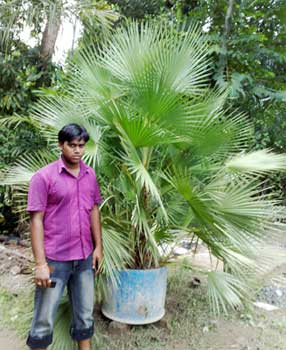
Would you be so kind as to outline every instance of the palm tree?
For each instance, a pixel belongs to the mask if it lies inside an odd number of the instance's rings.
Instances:
[[[224,109],[228,91],[210,87],[211,64],[209,44],[196,27],[171,28],[164,24],[144,24],[131,23],[127,28],[119,29],[98,48],[86,47],[78,53],[70,64],[72,72],[64,90],[60,93],[45,95],[35,107],[32,115],[25,119],[38,127],[49,142],[49,151],[24,155],[8,173],[4,182],[18,187],[19,203],[25,201],[26,185],[35,170],[58,157],[56,134],[63,125],[74,122],[84,125],[91,135],[84,160],[97,169],[105,201],[101,209],[103,213],[104,273],[112,276],[115,284],[114,268],[129,267],[146,269],[160,266],[169,256],[162,256],[158,248],[165,242],[173,241],[178,237],[195,235],[208,247],[212,255],[224,262],[225,271],[207,271],[209,299],[215,311],[238,307],[249,294],[251,281],[257,270],[257,259],[260,254],[258,247],[262,244],[269,230],[278,234],[284,230],[285,209],[279,206],[279,202],[261,194],[260,188],[266,173],[286,169],[286,156],[274,154],[267,150],[247,152],[252,131],[251,125],[246,116]],[[21,122],[20,117],[15,117],[15,122]]]

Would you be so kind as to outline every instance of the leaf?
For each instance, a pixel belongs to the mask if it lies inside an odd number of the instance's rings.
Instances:
[[[227,170],[258,174],[268,173],[272,171],[282,170],[286,170],[286,155],[282,154],[276,154],[268,150],[259,150],[255,151],[245,154],[241,154],[237,156],[233,157],[233,158],[226,162],[225,166]]]
[[[234,310],[242,305],[241,300],[245,298],[248,293],[248,289],[246,285],[238,278],[230,274],[223,272],[215,272],[213,271],[208,273],[208,292],[210,303],[215,314],[219,314],[221,308],[226,313],[228,313],[228,306]]]

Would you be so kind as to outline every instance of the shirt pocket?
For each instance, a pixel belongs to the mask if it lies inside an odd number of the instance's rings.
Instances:
[[[85,193],[81,196],[82,198],[82,203],[83,209],[90,211],[94,206],[94,202],[95,194],[94,190],[88,190],[90,191],[85,191]]]
[[[62,202],[65,203],[69,202],[69,201],[71,197],[71,192],[66,184],[62,182],[57,182],[53,184],[49,190],[48,195],[48,203],[53,204],[58,204]]]

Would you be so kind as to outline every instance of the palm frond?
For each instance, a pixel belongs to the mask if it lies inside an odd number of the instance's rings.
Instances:
[[[78,104],[78,101],[67,97],[57,96],[50,96],[41,99],[33,108],[32,118],[39,122],[39,123],[44,124],[53,128],[56,130],[60,130],[64,125],[71,123],[76,123],[80,124],[85,122],[89,115],[87,109],[83,108],[81,104]]]
[[[38,151],[36,152],[27,154],[25,153],[15,162],[15,166],[11,167],[4,176],[2,183],[5,185],[18,185],[27,184],[31,178],[38,169],[43,167],[51,162],[56,160],[58,158],[57,155],[47,151]]]
[[[152,147],[161,145],[165,145],[182,142],[186,141],[186,137],[177,133],[171,122],[166,114],[164,116],[164,121],[160,120],[152,112],[150,107],[150,115],[144,114],[140,114],[140,106],[135,104],[131,101],[132,108],[123,106],[116,106],[117,113],[113,111],[113,122],[117,128],[120,123],[120,129],[124,130],[124,131],[135,148],[142,147]],[[141,100],[142,106],[145,102]],[[161,109],[160,113],[164,113]],[[159,101],[157,101],[158,105]]]
[[[212,157],[211,162],[215,162],[218,158],[220,162],[231,154],[238,152],[248,148],[250,138],[252,134],[252,125],[242,113],[229,113],[227,117],[225,116],[225,112],[214,113],[213,115],[206,124],[198,125],[191,130],[191,144],[195,153],[199,158],[203,156]]]
[[[248,148],[248,140],[253,128],[244,115],[236,111],[231,113],[223,108],[228,94],[227,89],[209,88],[209,45],[195,26],[183,32],[179,28],[151,22],[140,24],[134,22],[126,28],[120,28],[97,47],[87,47],[74,57],[71,64],[71,73],[65,87],[64,94],[58,95],[46,94],[34,108],[31,119],[47,139],[49,147],[55,156],[57,144],[55,133],[64,125],[73,122],[85,126],[91,137],[84,160],[90,165],[99,169],[105,200],[103,207],[103,232],[104,260],[102,266],[103,274],[98,277],[98,283],[102,284],[106,275],[115,285],[117,281],[114,270],[133,263],[131,254],[146,268],[151,260],[156,266],[159,261],[158,249],[155,237],[158,232],[173,232],[175,241],[178,232],[191,233],[204,242],[212,254],[225,264],[228,272],[209,273],[209,296],[216,312],[239,306],[250,291],[247,286],[257,270],[258,252],[268,230],[280,235],[285,229],[286,210],[275,200],[269,200],[267,193],[261,194],[261,175],[277,170],[286,170],[286,155],[277,155],[267,150],[244,153]],[[32,155],[25,156],[8,174],[5,181],[11,185],[26,184],[35,169],[40,168],[47,157]],[[24,191],[18,195],[19,201],[23,199]]]
[[[149,267],[152,266],[158,267],[159,255],[157,244],[154,235],[155,230],[156,232],[156,226],[150,227],[147,218],[147,214],[142,206],[140,204],[137,196],[135,206],[132,212],[131,221],[133,228],[138,232],[134,236],[135,241],[132,242],[134,247],[137,245],[139,248],[141,244],[141,249],[140,254],[142,255],[142,259],[141,263],[143,267],[147,264],[144,260],[144,255],[148,252],[152,254],[148,254],[150,257],[148,263]],[[142,233],[145,237],[145,243],[144,245],[139,241],[143,239],[141,237]]]
[[[272,171],[286,170],[286,156],[283,154],[275,154],[275,153],[265,149],[266,150],[259,150],[243,154],[238,155],[226,162],[225,166],[227,170],[240,172],[244,172],[252,174],[259,174],[268,173]]]
[[[134,105],[133,114],[136,121],[136,113],[140,112],[145,119],[161,121],[160,125],[169,125],[169,129],[178,123],[178,119],[185,118],[188,114],[184,107],[180,92],[174,92],[169,72],[173,73],[174,67],[177,67],[176,62],[168,62],[167,58],[158,66],[158,57],[151,55],[153,51],[159,54],[162,60],[161,50],[158,46],[161,42],[162,36],[166,37],[170,34],[168,28],[147,27],[139,28],[135,23],[128,29],[120,31],[115,39],[104,44],[100,52],[91,48],[83,50],[80,56],[79,64],[76,69],[70,85],[72,94],[82,97],[89,106],[99,117],[105,118],[106,113],[110,115],[110,110],[105,110],[102,99],[103,99],[106,107],[111,102],[115,102],[118,97],[130,95],[133,102],[128,105]],[[188,45],[192,42],[190,34],[188,40],[174,32],[173,34],[177,39],[178,46],[183,45],[185,50],[189,49]],[[175,59],[183,51],[179,48],[173,55]],[[186,59],[185,66],[190,61]],[[172,78],[177,80],[177,74]],[[170,45],[169,50],[175,49]],[[130,74],[128,80],[126,74]],[[218,98],[215,105],[218,106]],[[101,113],[98,111],[102,108]]]
[[[101,146],[102,141],[101,141],[103,133],[102,127],[98,126],[92,126],[94,127],[90,127],[88,131],[89,133],[90,138],[86,145],[85,152],[83,159],[88,165],[94,168],[100,163],[101,155],[101,148],[103,148],[103,146]]]
[[[0,125],[3,125],[9,128],[18,128],[22,123],[26,123],[29,124],[34,127],[39,128],[40,128],[40,124],[38,123],[33,119],[29,116],[18,115],[16,112],[15,114],[14,114],[10,116],[0,116]]]
[[[94,124],[94,123],[90,118],[89,112],[85,109],[80,107],[79,102],[66,97],[51,96],[42,99],[34,108],[34,112],[32,117],[35,121],[45,125],[45,128],[40,129],[42,133],[49,141],[50,147],[54,149],[58,148],[57,132],[65,125],[72,123],[76,123],[85,127],[89,134],[90,139],[86,145],[86,149],[84,159],[88,165],[94,166],[99,163],[100,155],[100,147],[103,130],[100,126]]]
[[[136,23],[132,23],[127,29],[122,29],[115,34],[111,43],[102,52],[101,61],[112,73],[115,76],[122,81],[133,81],[134,78],[139,77],[148,65],[153,66],[157,77],[157,82],[160,82],[160,77],[165,77],[168,84],[171,89],[180,93],[197,93],[201,88],[206,86],[207,78],[209,73],[206,69],[206,64],[208,52],[208,44],[202,40],[200,32],[196,27],[190,28],[188,32],[180,33],[177,28],[171,28],[165,24],[155,24],[145,23],[140,26]]]
[[[53,348],[57,350],[63,349],[64,350],[69,350],[73,348],[74,344],[73,340],[70,336],[70,329],[72,320],[71,307],[67,295],[65,295],[62,299],[59,305],[54,325]]]
[[[103,255],[103,259],[101,265],[101,272],[96,281],[96,283],[98,290],[98,295],[99,301],[105,293],[107,293],[105,281],[106,278],[110,279],[113,286],[117,288],[118,282],[118,271],[122,270],[127,266],[132,265],[132,257],[130,249],[129,241],[125,238],[127,233],[118,231],[118,225],[115,231],[110,224],[108,227],[103,224],[102,229]]]
[[[75,99],[81,103],[84,102],[84,103],[94,115],[98,115],[100,116],[98,112],[101,106],[103,107],[120,97],[126,95],[118,80],[112,75],[110,71],[98,63],[98,50],[92,46],[89,46],[80,51],[70,64],[72,74],[70,74],[68,82],[67,91],[70,97]],[[104,119],[105,115],[101,114]]]
[[[208,208],[205,196],[200,190],[197,185],[191,184],[191,178],[189,169],[185,167],[177,167],[173,166],[169,171],[167,171],[162,175],[165,180],[172,185],[172,186],[185,200],[192,209],[194,219],[199,221],[205,224],[211,223],[214,219]]]
[[[222,308],[225,313],[228,313],[228,309],[229,307],[234,310],[241,306],[242,306],[241,300],[246,298],[249,293],[248,287],[238,278],[229,273],[223,272],[216,272],[212,271],[208,273],[208,292],[210,303],[215,314],[219,314],[219,313]]]
[[[101,27],[104,32],[112,30],[113,25],[119,17],[119,14],[112,9],[110,9],[108,5],[104,4],[97,4],[90,0],[80,0],[74,4],[75,9],[72,9],[72,12],[76,12],[76,16],[79,13],[87,19],[91,19],[85,23],[88,29],[88,30],[92,32],[93,24],[94,22]]]
[[[167,215],[163,203],[161,199],[160,193],[157,187],[153,181],[150,174],[142,162],[138,153],[126,134],[119,124],[117,124],[117,127],[120,131],[123,137],[120,137],[124,151],[126,152],[126,155],[122,154],[121,157],[129,169],[131,174],[135,175],[136,180],[140,185],[143,190],[144,186],[151,195],[159,204],[167,221]]]
[[[165,176],[165,178],[187,202],[191,208],[192,212],[192,218],[190,222],[196,227],[195,233],[209,248],[214,256],[225,262],[235,276],[246,280],[248,274],[253,276],[253,272],[257,270],[258,246],[265,242],[265,234],[269,229],[274,230],[278,233],[284,231],[286,226],[282,222],[285,218],[285,212],[281,211],[281,207],[276,205],[280,202],[269,200],[259,196],[259,187],[256,180],[252,182],[248,181],[235,181],[226,177],[220,180],[216,179],[205,186],[201,182],[200,186],[194,184],[188,170],[175,168],[175,172],[172,175],[170,170]]]
[[[5,185],[11,186],[13,190],[13,201],[14,211],[20,214],[19,221],[24,221],[28,219],[28,215],[26,210],[27,204],[28,185],[31,178],[39,168],[41,168],[54,161],[59,157],[54,153],[42,150],[32,153],[27,154],[27,153],[22,154],[19,159],[15,163],[15,165],[10,168],[4,173],[3,172],[2,184]]]

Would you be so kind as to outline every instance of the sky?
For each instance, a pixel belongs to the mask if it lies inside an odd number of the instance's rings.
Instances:
[[[55,52],[52,58],[53,62],[57,63],[63,66],[68,52],[72,47],[73,39],[73,35],[75,39],[75,46],[79,38],[82,30],[82,26],[80,21],[74,17],[70,18],[63,18],[55,46]],[[31,46],[36,46],[36,38],[31,38],[30,34],[31,28],[27,26],[22,32],[20,36],[21,40],[22,40],[26,43]],[[74,24],[76,21],[75,30],[75,35],[74,32]]]
[[[73,37],[74,35],[75,43],[74,42],[75,46],[80,36],[82,28],[81,22],[75,18],[73,18],[73,23],[69,20],[68,19],[64,19],[61,25],[57,39],[55,47],[55,52],[53,56],[53,61],[59,64],[64,65],[66,56],[67,56],[68,51],[72,48],[73,41]],[[74,27],[74,22],[75,24],[75,28]],[[74,34],[74,28],[75,32]]]

